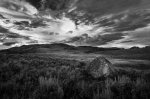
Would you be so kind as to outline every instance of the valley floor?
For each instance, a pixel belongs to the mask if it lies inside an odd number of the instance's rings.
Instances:
[[[124,56],[119,57],[121,58],[109,55],[100,54],[88,53],[90,54],[84,53],[72,53],[56,52],[58,53],[55,53],[51,54],[53,53],[42,54],[42,53],[38,55],[42,55],[46,56],[44,55],[48,56],[46,55],[50,56],[49,55],[56,58],[59,58],[71,60],[76,60],[85,62],[89,62],[94,59],[94,58],[99,57],[101,56],[106,58],[115,66],[120,67],[125,69],[126,68],[130,69],[143,70],[141,71],[145,70],[144,71],[148,70],[149,72],[150,68],[150,60],[139,58],[141,59],[137,58],[138,59],[134,58],[124,58]]]

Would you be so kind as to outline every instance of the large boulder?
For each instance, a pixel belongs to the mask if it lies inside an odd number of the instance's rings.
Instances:
[[[111,75],[114,71],[115,70],[112,64],[111,65],[111,61],[110,63],[106,58],[102,57],[98,57],[94,59],[89,65],[87,69],[90,74],[95,78],[98,78],[103,76],[107,76]]]

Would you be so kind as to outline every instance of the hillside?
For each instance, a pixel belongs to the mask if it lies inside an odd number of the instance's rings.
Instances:
[[[105,55],[109,57],[110,56],[115,58],[119,58],[122,59],[120,58],[137,59],[143,59],[150,60],[150,54],[149,56],[150,51],[150,47],[148,46],[143,48],[133,47],[129,49],[119,48],[104,48],[100,47],[84,46],[73,46],[61,43],[55,43],[53,44],[45,44],[29,45],[24,45],[20,47],[16,47],[5,50],[1,50],[0,53],[11,54],[24,54],[33,53],[40,54],[38,53],[52,54],[57,53],[55,54],[63,53],[67,55],[70,54],[75,54],[77,55],[82,53],[85,54],[96,54]]]

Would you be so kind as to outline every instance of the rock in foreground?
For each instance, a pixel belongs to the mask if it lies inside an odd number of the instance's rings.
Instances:
[[[88,69],[89,73],[95,78],[98,78],[103,76],[107,76],[111,75],[114,71],[113,64],[112,66],[111,62],[109,62],[106,58],[102,57],[98,57],[96,58],[89,64]]]

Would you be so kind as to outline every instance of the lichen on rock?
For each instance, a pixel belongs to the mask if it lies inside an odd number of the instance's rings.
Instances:
[[[98,57],[96,58],[91,62],[90,63],[87,69],[91,75],[95,78],[98,78],[103,76],[107,76],[111,75],[114,71],[114,68],[112,64],[111,65],[111,61],[110,63],[106,58],[102,57]]]

